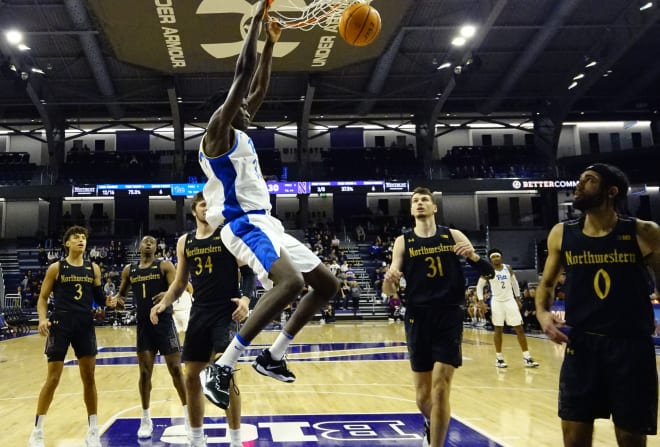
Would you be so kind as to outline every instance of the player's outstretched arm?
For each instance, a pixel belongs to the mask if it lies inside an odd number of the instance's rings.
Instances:
[[[262,22],[268,4],[267,0],[261,0],[257,5],[257,11],[251,22],[244,44],[238,58],[234,78],[224,103],[214,112],[209,122],[205,139],[205,146],[208,156],[218,156],[228,149],[230,145],[231,123],[240,109],[249,92],[250,83],[257,63],[257,40],[262,28]]]
[[[279,23],[271,21],[266,24],[267,39],[256,70],[251,82],[247,110],[252,120],[261,105],[268,89],[271,72],[273,50],[275,43],[279,40],[281,33],[281,27]]]

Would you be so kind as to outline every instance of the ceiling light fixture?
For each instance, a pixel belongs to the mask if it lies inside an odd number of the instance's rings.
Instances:
[[[17,46],[17,48],[21,51],[27,51],[31,49],[31,48],[26,45],[22,43],[19,43]]]
[[[578,85],[578,82],[575,81],[569,85],[568,90],[570,90],[574,88]]]
[[[6,40],[12,45],[16,45],[20,44],[23,40],[23,36],[22,33],[16,30],[10,30],[5,33]]]
[[[591,61],[585,65],[585,68],[589,68],[593,67],[597,65],[597,61],[593,60]]]
[[[460,31],[460,35],[467,39],[471,38],[472,37],[476,34],[476,27],[472,25],[465,25],[461,27]]]
[[[578,80],[584,78],[584,73],[580,73],[574,77],[573,76],[573,80]]]
[[[450,62],[445,62],[437,67],[437,70],[440,70],[445,69],[451,67],[452,63]]]
[[[640,6],[639,10],[642,11],[649,9],[653,7],[653,2],[648,2],[641,6]]]
[[[451,41],[452,46],[453,45],[459,47],[463,46],[466,42],[466,40],[464,37],[460,36],[456,37]]]

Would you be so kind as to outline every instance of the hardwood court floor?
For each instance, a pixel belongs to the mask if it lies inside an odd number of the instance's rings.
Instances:
[[[299,334],[289,356],[290,366],[298,378],[295,384],[283,384],[259,375],[246,363],[240,363],[237,378],[243,399],[243,415],[250,416],[404,413],[417,413],[408,362],[405,358],[403,323],[362,322],[358,323],[311,324]],[[563,355],[563,348],[541,338],[528,338],[531,353],[541,366],[533,370],[523,367],[521,354],[514,335],[504,335],[504,354],[510,368],[503,370],[495,368],[491,332],[466,327],[463,347],[464,365],[456,372],[451,400],[453,417],[505,446],[562,446],[559,418],[556,414],[558,373]],[[0,419],[3,423],[0,439],[1,446],[25,446],[33,423],[38,393],[45,377],[44,339],[36,334],[0,342]],[[134,354],[135,327],[96,328],[100,351],[97,362],[96,377],[99,399],[99,422],[104,430],[119,418],[139,418],[141,414],[137,388],[138,372]],[[86,419],[78,367],[66,366],[45,423],[46,447],[81,446],[86,430]],[[154,370],[151,411],[153,417],[180,417],[181,408],[165,366],[159,363]],[[594,446],[616,446],[610,421],[596,422]],[[261,333],[253,345],[269,345],[277,334],[276,330]],[[207,404],[206,416],[221,417],[223,412]],[[649,437],[649,446],[660,446],[659,437]],[[67,361],[74,359],[71,349]]]

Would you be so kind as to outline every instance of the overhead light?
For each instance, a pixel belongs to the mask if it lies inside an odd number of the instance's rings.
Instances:
[[[584,73],[580,73],[574,77],[573,80],[578,80],[584,78]]]
[[[467,39],[471,38],[472,37],[476,34],[476,27],[472,25],[465,25],[461,27],[460,31],[460,35]]]
[[[5,33],[5,36],[9,44],[13,45],[17,45],[21,43],[23,41],[23,37],[22,33],[16,30],[10,30]]]
[[[593,60],[591,61],[585,65],[585,68],[589,68],[593,67],[597,65],[597,61]]]
[[[437,67],[437,70],[440,70],[445,69],[451,67],[452,63],[450,62],[445,62]]]
[[[639,10],[642,11],[649,9],[653,7],[653,2],[648,2],[641,6],[640,6]]]
[[[459,47],[463,46],[466,42],[466,40],[464,37],[460,36],[456,37],[451,41],[452,46],[453,45]]]
[[[570,90],[574,88],[578,85],[578,82],[575,81],[573,82],[569,85],[568,90]]]
[[[45,75],[45,72],[42,70],[38,68],[34,67],[31,70],[32,72],[37,73],[43,75]]]
[[[17,48],[21,51],[26,51],[32,49],[26,45],[22,43],[19,43],[17,46]]]

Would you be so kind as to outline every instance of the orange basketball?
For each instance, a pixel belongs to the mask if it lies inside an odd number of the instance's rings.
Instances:
[[[381,20],[380,15],[376,9],[369,5],[362,3],[354,3],[343,12],[339,24],[339,35],[349,44],[355,46],[366,46],[373,42],[379,33],[381,28]]]

